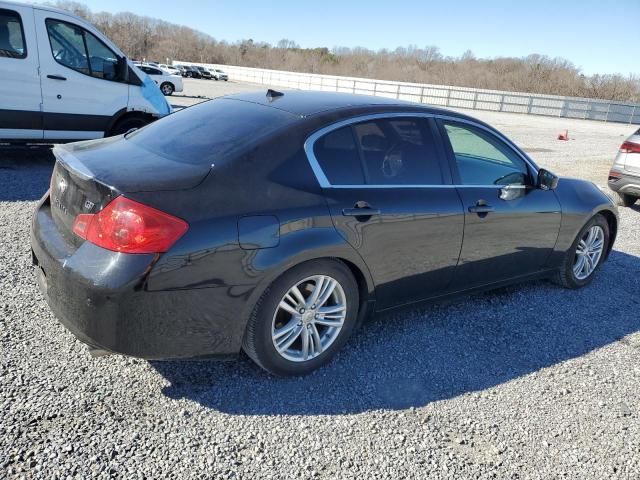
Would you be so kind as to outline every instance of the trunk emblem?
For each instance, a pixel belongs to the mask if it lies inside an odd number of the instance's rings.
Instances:
[[[94,203],[88,200],[86,200],[84,204],[85,211],[86,210],[88,211],[92,210],[95,205]]]
[[[64,193],[67,188],[67,183],[64,179],[64,178],[59,177],[58,185],[58,189],[61,195]]]

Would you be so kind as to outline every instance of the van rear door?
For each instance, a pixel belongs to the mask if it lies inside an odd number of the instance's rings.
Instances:
[[[127,107],[129,98],[129,84],[117,80],[117,64],[118,56],[123,56],[106,39],[88,24],[71,16],[35,7],[34,11],[38,37],[42,83],[44,139],[90,139],[103,137],[114,115]]]
[[[41,106],[42,100],[38,62],[38,49],[33,19],[33,7],[15,4],[5,4],[0,1],[0,138],[5,140],[18,139],[39,140],[43,138]]]

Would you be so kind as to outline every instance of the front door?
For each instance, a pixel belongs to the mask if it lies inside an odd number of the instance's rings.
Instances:
[[[42,139],[42,124],[41,105],[42,101],[40,79],[38,71],[38,50],[33,20],[33,7],[12,4],[10,9],[0,9],[0,139]]]
[[[129,96],[129,85],[116,80],[118,55],[95,35],[73,21],[65,15],[43,10],[35,10],[36,22],[40,29],[38,35],[42,80],[44,132],[44,138],[57,139],[85,139],[102,137],[112,118],[119,111],[127,107]]]
[[[454,284],[459,289],[471,288],[513,278],[542,270],[556,243],[561,219],[561,208],[554,191],[536,188],[534,179],[537,173],[520,154],[487,129],[479,125],[443,120],[441,129],[448,140],[447,146],[454,176],[465,212],[464,242]]]
[[[314,154],[327,179],[324,191],[335,227],[365,261],[375,282],[377,307],[381,309],[417,301],[438,295],[448,288],[453,276],[461,249],[464,217],[461,202],[455,189],[451,184],[448,171],[443,171],[443,150],[437,142],[436,125],[431,119],[408,117],[379,118],[343,126],[319,138],[314,144]]]

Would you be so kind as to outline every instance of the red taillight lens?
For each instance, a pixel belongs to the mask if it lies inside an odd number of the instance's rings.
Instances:
[[[620,149],[620,153],[640,153],[640,144],[628,141],[626,141],[621,145]]]
[[[183,220],[153,208],[126,198],[120,195],[97,214],[81,214],[76,217],[73,227],[74,233],[92,243],[109,250],[127,253],[145,254],[166,252],[188,229],[188,224]]]

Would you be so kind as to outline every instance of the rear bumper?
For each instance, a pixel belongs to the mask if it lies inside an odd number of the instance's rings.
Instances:
[[[629,173],[625,171],[618,171],[622,176],[614,180],[609,180],[608,185],[610,189],[616,192],[635,196],[640,197],[640,175],[636,176]]]
[[[108,251],[85,241],[76,249],[66,243],[53,221],[48,198],[43,198],[33,218],[31,233],[32,252],[39,286],[48,304],[59,321],[81,341],[93,348],[148,359],[163,359],[213,357],[227,358],[239,353],[242,339],[234,328],[227,328],[226,322],[217,312],[226,307],[223,289],[214,288],[183,290],[146,291],[145,281],[156,260],[155,255],[129,255]]]

